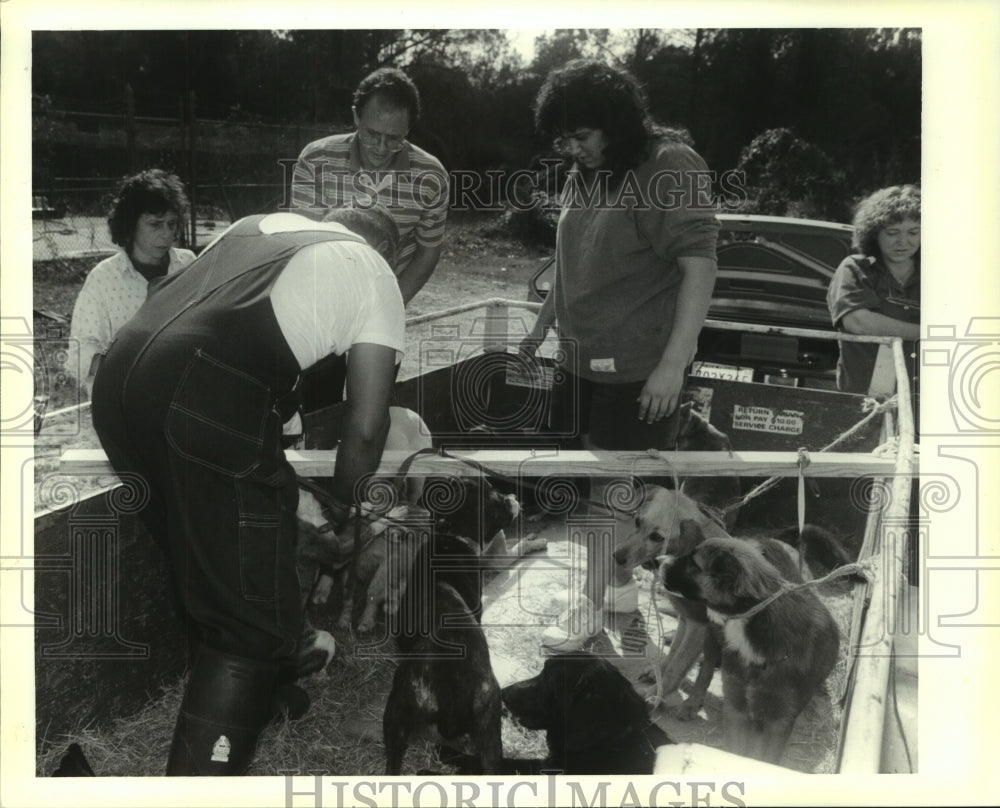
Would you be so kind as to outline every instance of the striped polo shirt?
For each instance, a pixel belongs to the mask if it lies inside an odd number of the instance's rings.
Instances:
[[[293,172],[290,210],[319,220],[328,209],[353,204],[359,206],[372,205],[376,199],[391,213],[399,229],[400,238],[395,271],[397,276],[407,267],[417,246],[436,247],[443,241],[449,201],[448,177],[441,163],[432,155],[407,141],[388,169],[370,170],[362,169],[356,132],[328,136],[308,144],[300,154]]]

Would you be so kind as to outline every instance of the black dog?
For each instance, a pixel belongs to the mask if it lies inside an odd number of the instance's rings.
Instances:
[[[650,719],[646,703],[627,679],[609,662],[590,653],[552,655],[547,658],[541,672],[535,677],[509,685],[501,690],[504,704],[515,719],[526,728],[546,731],[548,754],[544,760],[503,760],[503,774],[538,774],[544,772],[559,772],[576,775],[599,774],[648,774],[653,772],[657,747],[674,742]]]
[[[431,734],[448,747],[472,753],[474,773],[498,773],[502,760],[500,687],[492,671],[488,646],[480,624],[482,609],[482,551],[497,532],[509,526],[517,516],[518,507],[514,498],[499,496],[484,478],[469,478],[458,483],[447,481],[457,495],[457,506],[437,509],[443,515],[429,537],[416,550],[396,612],[388,621],[399,652],[399,661],[383,716],[383,734],[386,751],[386,775],[400,775],[406,748],[415,734]],[[423,492],[429,506],[440,505],[431,479]]]

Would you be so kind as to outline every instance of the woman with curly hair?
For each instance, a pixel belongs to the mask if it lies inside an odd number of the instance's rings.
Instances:
[[[71,325],[71,341],[79,346],[79,370],[81,386],[88,392],[101,359],[119,329],[134,315],[146,298],[149,281],[185,268],[195,257],[191,251],[173,246],[189,204],[182,182],[177,176],[160,169],[150,169],[124,179],[114,199],[108,221],[112,242],[120,247],[118,252],[95,266],[88,275],[75,303]]]
[[[535,99],[536,129],[556,138],[556,148],[573,161],[560,201],[554,285],[522,347],[531,354],[555,322],[562,356],[552,395],[550,425],[556,432],[575,436],[569,446],[618,450],[674,449],[677,440],[679,400],[709,306],[717,270],[716,243],[718,229],[707,166],[691,146],[686,132],[664,128],[652,122],[644,89],[630,73],[594,60],[575,60],[550,73]],[[572,651],[602,629],[602,609],[629,612],[637,607],[637,591],[630,570],[612,565],[609,541],[598,537],[588,549],[587,576],[582,603],[590,618],[563,621],[547,630],[543,641],[550,647]]]
[[[913,184],[882,188],[866,198],[858,205],[854,219],[854,245],[858,252],[844,259],[836,271],[827,293],[827,300],[833,324],[845,333],[903,337],[908,376],[915,382],[915,341],[919,339],[920,303],[920,189]],[[839,390],[857,393],[868,393],[879,346],[875,344],[843,341],[840,345],[837,381]]]

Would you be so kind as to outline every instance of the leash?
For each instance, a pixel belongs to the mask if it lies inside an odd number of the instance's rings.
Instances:
[[[791,592],[813,586],[818,586],[841,577],[852,575],[861,575],[870,585],[875,580],[871,561],[862,561],[841,566],[821,578],[794,584],[783,582],[781,587],[767,598],[744,612],[736,615],[723,616],[723,621],[728,622],[732,620],[748,620],[762,611],[781,597]]]
[[[542,483],[530,481],[523,477],[519,477],[494,470],[479,462],[453,454],[443,447],[436,449],[426,449],[420,450],[414,455],[433,453],[442,458],[454,460],[475,470],[484,476],[501,479],[515,485],[519,483],[525,488],[536,493],[541,489]],[[635,515],[636,509],[629,510],[614,507],[587,497],[579,500],[597,509],[604,511],[610,515],[620,514]],[[408,471],[410,458],[407,458],[406,467]],[[627,459],[629,455],[621,455],[622,459]],[[677,476],[675,472],[674,477],[676,483]],[[632,475],[633,481],[636,476]]]
[[[657,628],[657,635],[659,644],[654,643],[647,633],[647,649],[651,649],[650,658],[654,660],[653,668],[655,683],[655,700],[651,703],[655,706],[661,705],[663,698],[663,676],[661,666],[656,660],[658,654],[662,653],[663,640],[664,636],[663,623],[657,604],[658,595],[656,587],[658,573],[654,573],[650,582],[650,608],[655,616]]]
[[[806,447],[799,447],[798,452],[797,514],[799,547],[798,556],[798,570],[801,577],[805,577],[803,573],[804,567],[805,545],[803,539],[803,532],[805,524],[805,511],[806,507],[805,492],[805,480],[804,471],[811,461]]]
[[[348,507],[348,521],[352,523],[353,547],[350,561],[352,577],[356,579],[361,555],[378,537],[374,532],[362,544],[361,536],[364,519],[373,515],[391,524],[398,525],[405,524],[400,520],[392,519],[387,512],[383,513],[374,507],[366,508],[361,504]],[[343,503],[328,490],[311,479],[297,476],[297,485],[312,494],[321,504],[340,510],[344,509]],[[417,456],[434,450],[421,449],[405,458],[397,473],[397,477],[405,477],[411,464]],[[322,532],[333,529],[333,525],[329,522],[316,530]]]

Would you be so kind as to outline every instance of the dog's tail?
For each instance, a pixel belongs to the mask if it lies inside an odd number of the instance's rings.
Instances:
[[[777,538],[797,550],[813,574],[819,576],[825,575],[837,568],[852,563],[857,559],[852,558],[845,546],[845,542],[831,531],[814,524],[805,524],[800,534],[796,528],[789,528],[778,535]]]

